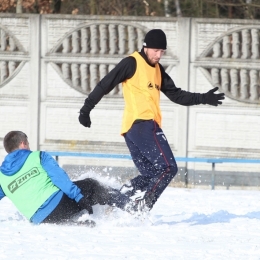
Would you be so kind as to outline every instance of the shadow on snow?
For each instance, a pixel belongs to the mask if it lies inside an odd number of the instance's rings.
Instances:
[[[204,225],[216,223],[228,223],[233,219],[243,218],[254,219],[259,219],[260,221],[260,212],[251,212],[244,215],[238,215],[230,213],[224,210],[223,210],[216,212],[209,215],[196,213],[193,213],[192,216],[186,219],[178,221],[170,220],[177,217],[175,216],[167,216],[157,215],[156,218],[160,220],[154,221],[154,225],[160,225],[164,224],[173,225],[183,223],[191,223],[191,225]],[[182,215],[178,215],[179,218]]]

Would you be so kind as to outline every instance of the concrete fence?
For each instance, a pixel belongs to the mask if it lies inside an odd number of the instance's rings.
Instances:
[[[260,75],[259,57],[260,22],[251,20],[192,19],[188,18],[177,19],[171,18],[52,15],[16,15],[0,14],[0,140],[10,130],[18,129],[27,133],[32,149],[73,152],[99,152],[129,154],[123,139],[119,134],[123,109],[122,86],[118,86],[106,96],[102,100],[91,113],[92,125],[90,129],[85,128],[78,123],[78,112],[89,92],[95,87],[96,83],[124,57],[141,48],[144,36],[147,31],[154,28],[160,28],[165,31],[168,41],[167,51],[161,62],[178,87],[193,92],[206,92],[217,85],[225,93],[227,97],[221,107],[212,107],[204,105],[183,107],[173,103],[162,95],[161,102],[163,121],[163,129],[176,157],[251,158],[260,158],[260,89],[259,85]],[[65,161],[60,160],[62,164],[133,166],[131,161],[125,163],[103,159],[72,158]],[[259,172],[259,165],[239,165],[230,163],[218,166],[218,171],[246,172]],[[210,171],[210,167],[203,164],[188,162],[180,162],[179,166],[194,170]],[[4,149],[0,145],[0,160],[5,157]]]

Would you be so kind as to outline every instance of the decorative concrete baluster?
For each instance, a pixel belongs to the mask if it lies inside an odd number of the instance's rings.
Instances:
[[[70,71],[70,67],[68,63],[62,63],[61,67],[62,69],[62,73],[64,77],[66,80],[70,80],[70,73],[71,75]]]
[[[100,77],[99,75],[99,80],[103,79],[104,77],[107,73],[107,66],[109,65],[104,64],[100,64],[99,67],[99,73]]]
[[[103,39],[101,40],[100,41],[100,54],[107,54],[108,52],[108,46],[107,44],[108,38],[107,25],[103,24],[102,23],[99,27],[99,31],[100,39]]]
[[[82,90],[88,92],[89,90],[89,83],[88,85],[89,80],[89,76],[87,66],[87,64],[80,64],[80,70],[81,86]]]
[[[238,70],[236,69],[232,69],[230,70],[231,84],[231,92],[232,96],[237,98],[239,95],[239,83]]]
[[[1,39],[0,41],[1,51],[6,51],[7,43],[6,41],[7,37],[6,32],[4,30],[0,30],[1,34],[0,33]]]
[[[110,95],[114,95],[118,93],[118,86],[117,86],[108,94]],[[116,66],[114,64],[110,64],[108,67],[109,72]]]
[[[79,33],[78,31],[74,31],[72,34],[72,53],[79,53],[80,48],[79,43]]]
[[[137,50],[135,45],[136,41],[135,31],[133,26],[129,26],[127,27],[128,37],[128,53],[130,54]]]
[[[240,83],[241,81],[240,90],[240,95],[241,99],[247,99],[249,95],[249,82],[248,71],[245,69],[241,69],[240,72]]]
[[[16,47],[16,46],[15,42],[13,38],[9,37],[9,51],[15,51]]]
[[[118,30],[119,46],[118,44],[119,49],[118,53],[121,54],[121,55],[126,53],[126,35],[125,31],[126,27],[123,25],[118,25]]]
[[[258,90],[257,91],[258,99],[260,102],[260,71],[258,71]]]
[[[117,94],[122,96],[123,94],[123,86],[121,82],[120,85],[119,83],[117,87],[118,91]]]
[[[250,36],[249,31],[248,29],[244,29],[243,31],[242,29],[242,57],[240,58],[244,59],[248,59],[251,56],[250,51]]]
[[[88,33],[86,28],[82,28],[81,31],[81,53],[88,53],[89,51],[89,42]]]
[[[224,36],[223,40],[223,44],[222,49],[223,47],[223,53],[222,57],[225,58],[230,58],[231,54],[231,49],[230,36],[226,35],[228,36]]]
[[[79,64],[74,63],[72,64],[71,65],[72,81],[72,83],[74,87],[78,87],[80,84],[79,66]]]
[[[211,73],[212,81],[214,86],[218,86],[220,85],[219,74],[219,69],[217,68],[213,68],[211,69]]]
[[[90,88],[91,92],[95,87],[98,82],[99,78],[98,77],[98,71],[97,64],[90,64]]]
[[[117,36],[116,25],[114,24],[109,24],[108,29],[109,27],[109,54],[116,54],[117,52]]]
[[[7,63],[6,61],[2,61],[0,62],[1,70],[1,82],[0,80],[1,84],[8,76],[8,70]]]
[[[219,58],[221,55],[221,44],[218,42],[214,44],[213,49],[213,53],[212,57],[215,58]]]
[[[138,50],[142,48],[144,39],[144,35],[145,36],[143,31],[141,29],[137,28],[137,37],[138,43],[136,44],[138,44],[137,48]]]
[[[256,70],[251,70],[249,76],[250,74],[250,100],[254,101],[259,99],[259,93],[260,87],[258,81],[259,83],[259,78],[258,71]]]
[[[9,76],[11,76],[15,70],[16,68],[16,62],[14,61],[9,61],[8,64]]]
[[[221,85],[224,92],[228,92],[229,90],[229,75],[228,70],[224,68],[225,69],[221,69]]]
[[[252,48],[252,54],[251,58],[254,59],[258,59],[259,57],[259,30],[257,29],[252,29],[251,32],[252,44],[251,42]]]
[[[233,32],[235,33],[232,33],[232,58],[240,58],[241,54],[240,49],[240,41],[239,36],[241,35],[237,32]]]
[[[91,47],[90,53],[93,54],[97,54],[99,50],[98,37],[99,39],[98,34],[98,26],[96,25],[91,25],[90,28],[90,49]]]
[[[69,53],[70,51],[70,41],[69,37],[68,37],[64,39],[62,43],[62,53]]]

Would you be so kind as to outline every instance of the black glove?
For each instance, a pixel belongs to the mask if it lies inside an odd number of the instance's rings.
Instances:
[[[86,127],[90,128],[91,124],[90,116],[90,112],[94,107],[94,106],[91,101],[90,101],[88,97],[85,101],[85,102],[84,106],[80,109],[80,114],[78,118],[80,123],[81,124]]]
[[[203,95],[203,102],[201,103],[206,104],[208,104],[213,106],[217,106],[223,103],[219,100],[221,100],[225,99],[225,95],[224,93],[214,94],[214,92],[218,90],[218,87],[216,87],[212,89],[211,90],[204,94]]]
[[[82,197],[78,203],[78,205],[81,209],[81,210],[85,209],[90,213],[88,214],[93,214],[92,204],[93,206],[93,204],[91,199],[84,197],[83,198]]]
[[[78,117],[80,124],[81,124],[86,127],[90,128],[91,124],[90,116],[89,113],[84,112],[84,111],[82,108],[80,111],[79,119]]]

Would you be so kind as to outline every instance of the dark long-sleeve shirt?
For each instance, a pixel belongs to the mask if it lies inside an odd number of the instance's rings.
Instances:
[[[123,59],[116,65],[114,69],[109,72],[97,85],[92,92],[91,92],[86,100],[93,107],[101,100],[103,96],[107,94],[112,90],[119,84],[130,78],[134,75],[136,68],[136,61],[134,57],[130,56]],[[188,106],[192,105],[205,104],[204,99],[204,95],[199,93],[193,93],[186,91],[180,89],[182,88],[176,88],[175,84],[169,75],[165,71],[162,65],[159,64],[161,72],[162,79],[161,90],[171,101],[181,105]],[[146,61],[150,66],[152,66],[147,59],[143,49],[139,53]]]

